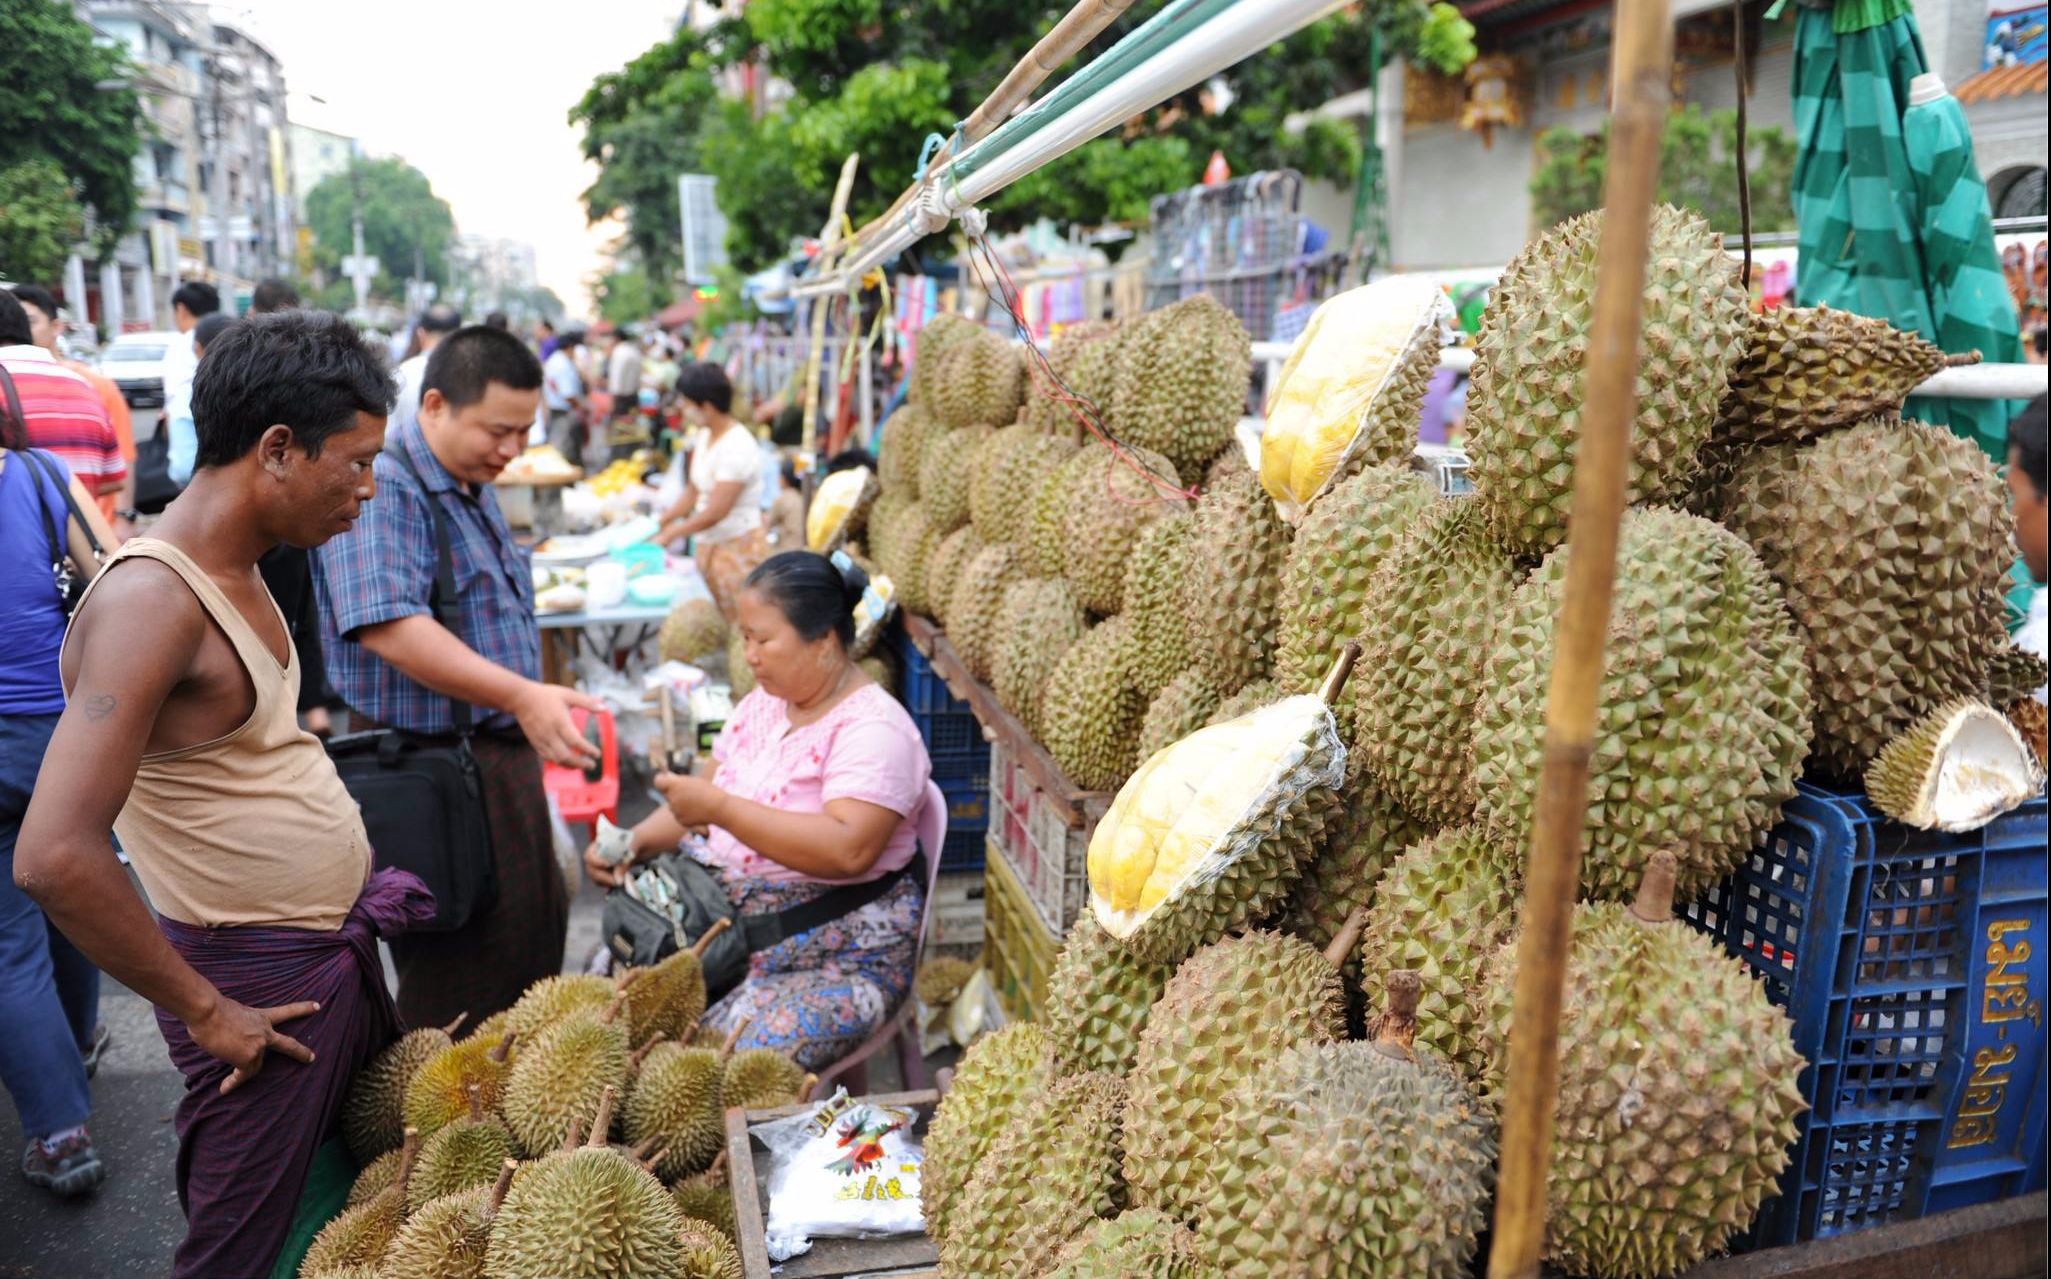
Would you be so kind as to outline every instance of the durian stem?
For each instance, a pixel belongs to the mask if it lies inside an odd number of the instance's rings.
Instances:
[[[496,1046],[487,1055],[497,1064],[504,1064],[508,1059],[517,1037],[518,1031],[507,1031]]]
[[[484,1118],[484,1110],[482,1100],[482,1088],[480,1082],[470,1081],[466,1087],[469,1123],[479,1124]]]
[[[655,1047],[667,1040],[668,1036],[658,1031],[649,1041],[634,1052],[629,1059],[629,1066],[630,1072],[637,1072],[648,1055]]]
[[[739,1041],[754,1021],[752,1015],[740,1017],[723,1043],[720,1052],[720,1059],[722,1064],[731,1057]]]
[[[1976,365],[1981,362],[1984,357],[1979,350],[1975,349],[1960,353],[1949,353],[1945,355],[1944,366],[1948,368],[1962,367]]]
[[[803,1078],[797,1093],[798,1100],[800,1104],[807,1101],[818,1082],[817,1074],[807,1073]]]
[[[600,1020],[607,1024],[615,1023],[626,1004],[626,996],[622,993],[616,993],[600,1016]]]
[[[495,1215],[502,1203],[519,1168],[518,1160],[508,1157],[502,1161],[501,1167],[490,1197],[487,1219]]]
[[[409,1180],[412,1173],[421,1142],[421,1136],[418,1128],[409,1126],[404,1129],[404,1134],[395,1184],[401,1204],[403,1204]]]
[[[724,918],[715,920],[689,947],[690,953],[702,959],[706,950],[714,939],[731,927],[731,921]]]
[[[722,1148],[705,1171],[705,1176],[724,1180],[728,1156],[726,1148]]]
[[[1652,854],[1642,876],[1638,892],[1629,911],[1639,921],[1649,924],[1660,924],[1672,921],[1678,859],[1672,851],[1662,848]]]
[[[575,1150],[584,1144],[585,1131],[582,1118],[578,1116],[573,1116],[570,1121],[561,1150]]]
[[[1329,706],[1336,702],[1362,652],[1360,644],[1356,641],[1346,641],[1341,648],[1318,691],[1319,698]]]
[[[1364,902],[1349,915],[1323,953],[1327,961],[1335,968],[1342,968],[1358,943],[1364,931],[1370,905]]]
[[[601,1146],[606,1145],[617,1094],[615,1086],[608,1084],[603,1090],[586,1143],[591,1146]]]
[[[470,1014],[466,1011],[459,1014],[450,1022],[441,1028],[443,1033],[453,1038],[462,1025],[467,1021]]]
[[[1533,822],[1515,975],[1489,1279],[1536,1279],[1545,1235],[1548,1175],[1556,1114],[1561,1007],[1587,815],[1588,786],[1612,605],[1619,530],[1626,499],[1639,374],[1642,313],[1659,158],[1671,92],[1673,25],[1670,0],[1635,0],[1616,6],[1613,32],[1612,135],[1604,189],[1605,209],[1596,262],[1597,277],[1581,392],[1582,414],[1575,458],[1564,596],[1559,610],[1546,708],[1546,733]]]
[[[635,1160],[651,1171],[660,1158],[669,1140],[667,1134],[655,1133],[646,1138],[631,1149],[630,1153]]]
[[[1371,1037],[1377,1049],[1385,1055],[1407,1061],[1415,1061],[1414,1044],[1417,1027],[1417,1010],[1421,994],[1421,975],[1418,970],[1406,969],[1392,972],[1386,982],[1386,1007],[1374,1026]]]

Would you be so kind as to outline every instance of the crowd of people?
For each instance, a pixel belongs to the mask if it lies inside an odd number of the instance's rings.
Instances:
[[[351,1077],[403,1027],[489,1017],[563,965],[570,894],[555,853],[541,767],[596,757],[575,716],[596,699],[542,679],[529,554],[499,508],[493,479],[567,408],[601,448],[571,332],[543,354],[499,322],[465,325],[454,308],[428,308],[398,366],[344,320],[274,292],[231,320],[210,287],[191,284],[175,302],[191,368],[167,372],[167,430],[184,488],[153,521],[129,507],[131,451],[100,385],[37,338],[56,311],[46,295],[0,292],[0,367],[12,389],[0,465],[0,790],[0,1072],[26,1133],[23,1175],[59,1196],[86,1192],[109,1173],[90,1135],[91,1075],[108,1039],[97,1013],[100,971],[150,1001],[185,1091],[176,1113],[178,1187],[189,1230],[171,1266],[175,1276],[269,1274],[318,1150],[332,1136]],[[677,850],[711,870],[743,912],[775,914],[810,906],[809,926],[751,956],[744,979],[717,993],[707,1020],[817,1068],[855,1047],[907,997],[927,881],[915,831],[931,769],[910,716],[849,659],[853,612],[867,581],[851,560],[771,548],[764,526],[763,455],[717,366],[677,363],[664,345],[617,341],[607,353],[604,384],[616,407],[671,396],[687,428],[661,536],[688,541],[717,599],[741,632],[757,688],[738,704],[704,771],[655,779],[667,805],[634,829],[636,857]],[[323,738],[331,709],[351,733],[391,731],[408,743],[463,742],[479,776],[493,893],[458,926],[427,929],[436,904],[422,880],[383,859]],[[864,882],[876,889],[837,915],[816,908]],[[588,877],[610,889],[621,871],[587,857]],[[377,942],[389,943],[398,990],[387,990]],[[451,582],[458,607],[436,607]]]

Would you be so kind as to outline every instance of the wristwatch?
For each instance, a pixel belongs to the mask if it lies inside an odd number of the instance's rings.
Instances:
[[[141,512],[133,507],[117,509],[114,513],[116,518],[133,523],[140,519]]]

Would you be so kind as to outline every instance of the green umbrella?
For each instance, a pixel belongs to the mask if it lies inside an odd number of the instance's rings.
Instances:
[[[1914,83],[1929,70],[1909,0],[1839,0],[1832,9],[1800,8],[1797,17],[1793,102],[1799,144],[1792,195],[1800,232],[1796,292],[1799,305],[1829,305],[1880,318],[1955,352],[1977,349],[1988,360],[2020,360],[2019,329],[1994,248],[1987,196],[1973,159],[1969,134],[1955,98]],[[2005,427],[2013,407],[2006,403],[1922,398],[1910,401],[1913,415],[1945,424],[2005,461]]]

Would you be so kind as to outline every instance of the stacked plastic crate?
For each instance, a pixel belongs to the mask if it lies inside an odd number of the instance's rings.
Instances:
[[[940,876],[932,909],[933,944],[951,948],[972,949],[982,942],[983,876],[990,812],[989,795],[990,747],[968,703],[954,697],[927,659],[899,629],[893,640],[902,670],[902,699],[924,741],[932,766],[932,778],[948,802],[948,833],[940,855]]]

